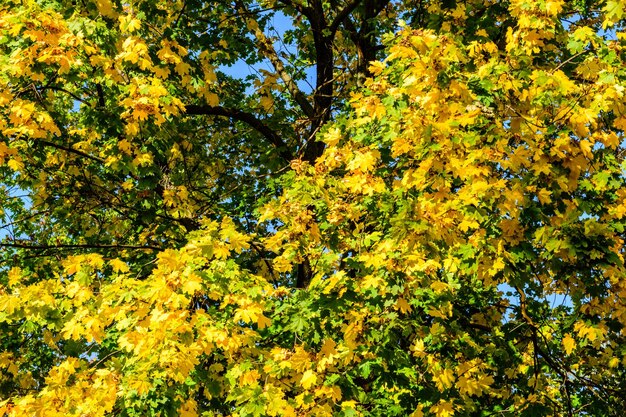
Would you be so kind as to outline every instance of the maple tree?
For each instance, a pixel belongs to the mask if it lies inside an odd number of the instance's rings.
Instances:
[[[331,416],[618,416],[626,407],[626,285],[624,261],[626,84],[625,3],[616,0],[536,1],[238,0],[234,2],[7,0],[0,7],[0,216],[0,416]]]

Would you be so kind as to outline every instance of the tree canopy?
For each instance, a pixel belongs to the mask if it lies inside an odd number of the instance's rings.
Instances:
[[[626,211],[626,4],[618,0],[440,0],[219,0],[4,0],[0,12],[0,416],[437,416],[621,416],[626,406],[626,269],[624,264]]]

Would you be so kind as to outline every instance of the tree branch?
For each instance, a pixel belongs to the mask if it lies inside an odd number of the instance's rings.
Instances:
[[[45,86],[41,86],[35,88],[38,92],[46,90],[52,90],[62,92],[72,97],[73,99],[82,103],[89,104],[86,101],[75,94],[61,87],[49,85]]]
[[[186,105],[186,115],[209,115],[226,117],[241,121],[249,125],[263,135],[272,145],[276,147],[280,155],[285,161],[289,162],[294,158],[285,142],[282,139],[274,130],[270,128],[254,115],[238,109],[227,108],[219,106],[199,105]]]
[[[104,160],[81,151],[68,147],[51,142],[46,140],[40,139],[36,139],[34,143],[39,143],[45,146],[53,147],[64,151],[70,153],[92,160],[100,163],[104,163]]]
[[[310,20],[315,17],[313,16],[314,12],[312,8],[306,5],[301,4],[296,1],[290,0],[281,0],[281,2],[287,6],[291,7],[306,17]]]
[[[330,33],[333,35],[346,18],[354,11],[359,4],[360,4],[361,0],[354,0],[346,5],[335,17],[329,26]]]

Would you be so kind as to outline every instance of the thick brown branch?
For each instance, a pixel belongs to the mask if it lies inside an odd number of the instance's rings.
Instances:
[[[314,18],[314,10],[310,7],[297,2],[298,1],[288,0],[281,0],[282,3],[290,7],[291,7],[309,19],[309,21]]]
[[[186,105],[186,115],[209,115],[226,117],[244,122],[259,132],[278,150],[279,154],[285,161],[289,162],[294,158],[287,146],[280,136],[254,115],[238,109],[227,108],[219,106],[199,105]]]
[[[344,21],[356,8],[360,4],[362,0],[354,0],[348,4],[339,12],[337,14],[329,26],[329,31],[333,36],[338,28]]]
[[[96,87],[98,98],[98,105],[100,108],[104,108],[106,106],[106,102],[103,89],[101,84],[97,82]]]
[[[375,60],[377,53],[381,48],[376,42],[374,20],[384,9],[389,4],[389,0],[364,0],[364,10],[358,30],[349,19],[344,19],[344,24],[350,33],[350,37],[357,48],[358,57],[357,71],[363,77],[367,77],[371,75],[369,72],[369,63]]]

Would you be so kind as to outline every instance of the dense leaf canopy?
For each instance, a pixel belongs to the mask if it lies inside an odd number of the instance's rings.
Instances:
[[[616,0],[464,0],[241,0],[212,2],[197,0],[4,0],[0,12],[0,415],[24,416],[621,416],[626,406],[626,277],[625,272],[626,170],[626,3]]]

